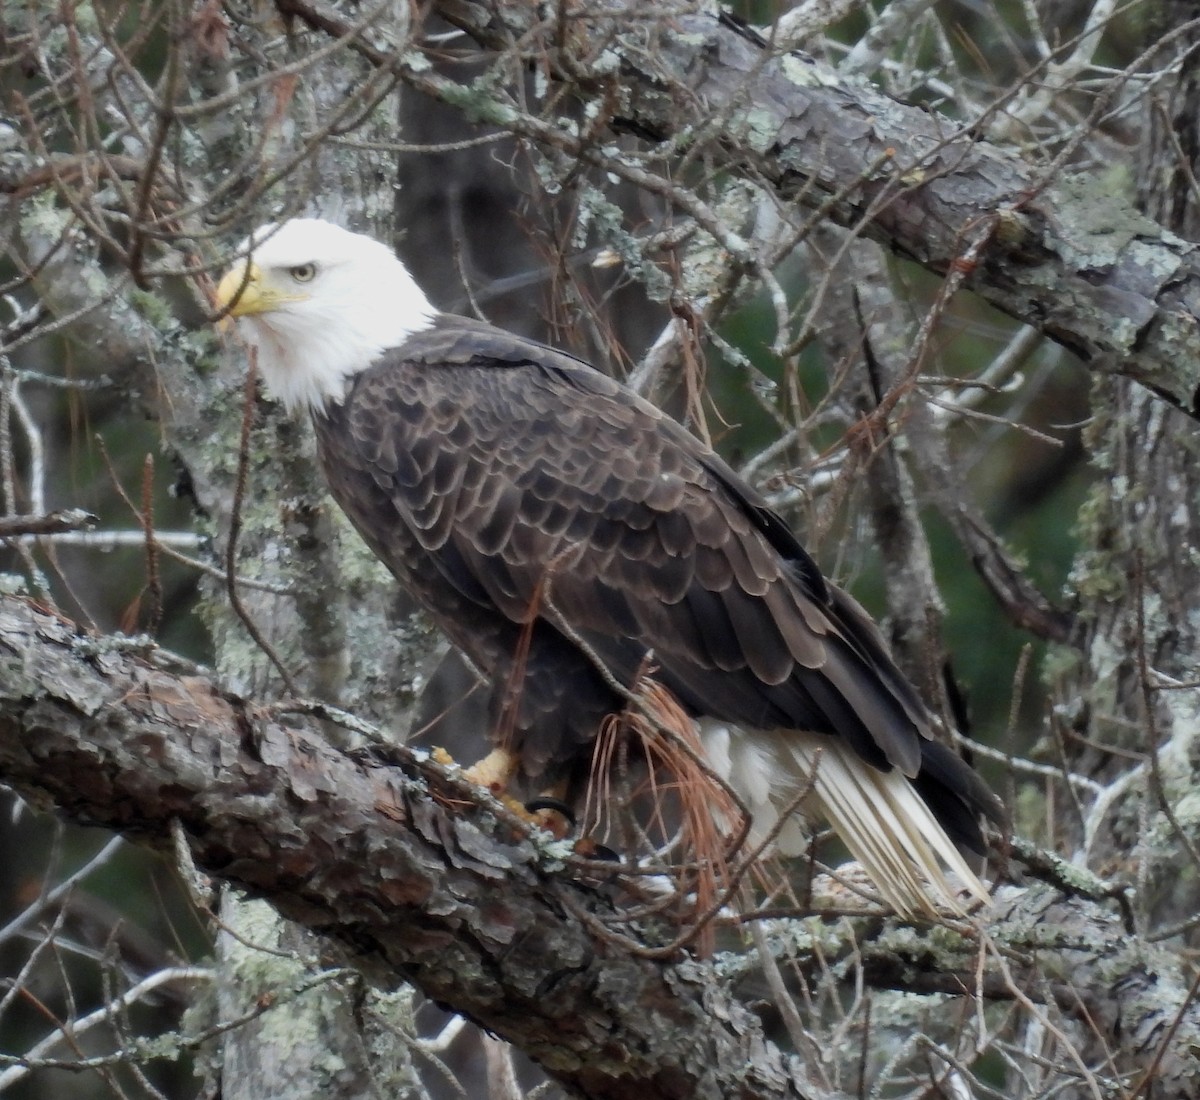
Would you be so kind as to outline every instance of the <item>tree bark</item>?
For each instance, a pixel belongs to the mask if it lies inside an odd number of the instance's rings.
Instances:
[[[350,960],[388,983],[400,977],[520,1047],[554,1077],[590,1097],[832,1097],[806,1084],[801,1064],[764,1040],[759,1022],[721,986],[712,967],[692,959],[641,957],[601,930],[616,919],[607,890],[585,885],[562,869],[567,849],[538,835],[513,835],[514,825],[469,805],[478,794],[436,765],[382,745],[370,751],[345,752],[266,709],[221,692],[205,677],[173,675],[115,640],[96,639],[14,597],[0,598],[0,775],[21,792],[83,821],[121,830],[142,841],[165,846],[173,821],[182,825],[197,865],[268,900],[284,915],[341,942]]]
[[[598,1098],[783,1097],[834,1100],[842,1094],[811,1084],[801,1061],[765,1040],[761,1022],[730,989],[746,965],[741,954],[705,962],[678,953],[656,958],[655,944],[673,939],[676,927],[631,926],[621,918],[616,878],[572,858],[569,848],[508,818],[454,772],[386,743],[354,751],[336,748],[281,712],[221,692],[205,675],[172,673],[152,646],[90,636],[15,596],[2,596],[0,611],[0,777],[31,799],[161,848],[180,825],[198,866],[271,902],[282,914],[341,943],[348,961],[386,986],[399,977],[522,1049],[552,1076],[585,1096]],[[926,940],[904,925],[848,924],[839,949],[826,931],[809,963],[818,974],[840,950],[865,957],[875,980],[913,991],[972,991],[995,998],[1057,999],[1073,1005],[1083,1025],[1099,1029],[1118,1066],[1157,1061],[1156,1097],[1189,1097],[1200,1011],[1171,952],[1131,936],[1089,875],[1064,872],[1057,887],[1007,892],[985,926],[947,926]],[[781,934],[794,947],[822,928],[816,918]]]
[[[1200,823],[1186,810],[1186,797],[1200,782],[1195,656],[1200,643],[1194,596],[1200,586],[1200,564],[1193,549],[1200,543],[1200,444],[1195,425],[1122,377],[1098,378],[1093,392],[1094,417],[1088,429],[1094,463],[1101,477],[1084,514],[1082,527],[1087,543],[1072,577],[1086,626],[1085,660],[1072,669],[1064,693],[1076,702],[1057,711],[1067,752],[1077,770],[1108,783],[1111,796],[1069,831],[1078,839],[1080,858],[1123,865],[1137,884],[1140,915],[1150,926],[1189,925],[1188,942],[1196,943],[1194,879],[1200,874]],[[1196,118],[1200,105],[1200,75],[1189,61],[1200,42],[1194,3],[1163,2],[1146,25],[1150,39],[1176,27],[1166,53],[1177,60],[1169,78],[1148,98],[1139,155],[1138,203],[1145,212],[1193,242],[1200,239],[1200,206],[1193,186],[1197,152]],[[1140,762],[1131,770],[1128,752]]]

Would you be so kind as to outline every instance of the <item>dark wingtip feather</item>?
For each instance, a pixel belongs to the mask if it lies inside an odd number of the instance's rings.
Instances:
[[[1008,827],[1008,815],[1002,803],[973,769],[952,750],[937,742],[923,741],[921,768],[913,783],[918,792],[956,844],[980,855],[985,854],[987,848],[981,824],[982,819],[988,819],[1003,831]]]

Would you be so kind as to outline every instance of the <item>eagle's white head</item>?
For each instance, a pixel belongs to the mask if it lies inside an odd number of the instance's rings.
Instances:
[[[431,325],[437,312],[392,250],[371,238],[318,219],[297,219],[261,227],[241,245],[248,255],[222,278],[217,291],[218,302],[238,321],[245,338],[257,348],[258,364],[268,389],[290,409],[306,405],[318,410],[326,400],[341,400],[348,380],[371,364],[382,352]]]

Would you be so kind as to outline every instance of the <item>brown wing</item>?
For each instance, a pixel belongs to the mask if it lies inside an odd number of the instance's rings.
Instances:
[[[484,325],[452,317],[391,353],[358,378],[344,404],[317,426],[328,451],[344,449],[328,466],[335,493],[393,571],[413,587],[458,644],[495,672],[498,649],[526,646],[521,689],[542,716],[567,728],[580,705],[579,662],[591,671],[596,656],[621,683],[632,684],[650,653],[657,675],[691,712],[755,728],[803,729],[842,736],[868,763],[917,775],[922,763],[924,712],[910,685],[891,663],[875,628],[848,596],[827,584],[785,523],[714,454],[672,420],[622,386],[577,360]],[[371,504],[346,504],[346,466],[370,481]],[[378,516],[390,506],[395,516],[383,524]],[[604,696],[602,677],[588,691]]]

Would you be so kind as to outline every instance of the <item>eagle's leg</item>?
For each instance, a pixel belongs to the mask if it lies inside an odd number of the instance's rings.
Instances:
[[[568,781],[562,780],[551,785],[525,804],[525,810],[539,827],[549,832],[557,839],[564,839],[571,831],[575,824],[575,816],[566,798],[568,791]]]

